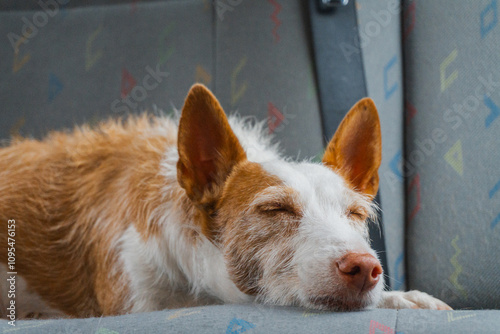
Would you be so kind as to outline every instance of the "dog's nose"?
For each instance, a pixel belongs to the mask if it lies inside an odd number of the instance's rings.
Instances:
[[[379,261],[373,256],[367,253],[348,253],[339,260],[336,263],[337,270],[340,277],[346,283],[348,287],[357,291],[363,292],[371,290],[378,282],[383,271]]]

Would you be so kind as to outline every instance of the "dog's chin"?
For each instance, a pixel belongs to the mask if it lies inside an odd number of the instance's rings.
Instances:
[[[370,291],[362,294],[338,294],[332,295],[311,297],[308,301],[309,307],[316,309],[322,310],[337,311],[355,311],[364,309],[373,305],[375,302],[374,294]]]

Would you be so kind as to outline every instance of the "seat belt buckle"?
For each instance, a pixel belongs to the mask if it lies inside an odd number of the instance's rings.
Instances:
[[[346,6],[349,2],[349,0],[317,0],[317,7],[320,12],[330,12],[334,10],[336,8],[342,6]]]

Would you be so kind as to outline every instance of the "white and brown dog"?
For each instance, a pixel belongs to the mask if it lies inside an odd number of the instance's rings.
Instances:
[[[385,292],[382,268],[368,241],[367,218],[374,216],[375,208],[371,201],[378,188],[378,170],[381,160],[381,133],[377,111],[370,98],[359,101],[346,116],[327,148],[322,163],[292,162],[281,157],[260,126],[235,117],[228,120],[215,97],[202,85],[194,85],[187,96],[178,125],[171,118],[130,118],[125,122],[107,122],[93,130],[85,126],[70,133],[53,133],[44,140],[18,140],[0,150],[0,220],[4,228],[0,231],[2,275],[7,273],[8,251],[7,221],[15,221],[15,264],[17,275],[17,309],[20,315],[37,312],[47,315],[63,314],[73,317],[109,315],[215,303],[238,303],[257,302],[331,310],[355,310],[369,307],[450,309],[446,304],[422,292]],[[7,305],[7,284],[4,276],[2,282],[3,314]]]

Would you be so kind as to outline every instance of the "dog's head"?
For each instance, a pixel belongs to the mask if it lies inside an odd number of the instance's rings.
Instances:
[[[187,96],[180,120],[178,145],[179,157],[177,168],[179,182],[194,205],[201,233],[219,247],[224,257],[229,276],[240,290],[262,301],[284,305],[296,305],[321,309],[353,310],[369,306],[377,302],[383,288],[382,269],[375,253],[370,247],[367,224],[375,209],[371,201],[378,191],[378,170],[381,160],[381,135],[378,114],[371,99],[363,99],[350,110],[327,147],[321,164],[288,162],[280,160],[257,163],[248,160],[245,151],[230,126],[224,112],[216,99],[204,86],[194,85]]]

